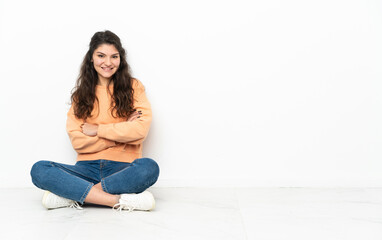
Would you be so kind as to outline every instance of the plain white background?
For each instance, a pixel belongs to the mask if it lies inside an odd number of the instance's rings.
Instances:
[[[161,176],[156,186],[213,186],[346,187],[351,186],[382,187],[381,122],[382,88],[382,7],[380,1],[344,0],[305,1],[301,0],[169,1],[86,1],[0,0],[0,35],[1,55],[0,59],[1,149],[0,187],[32,187],[29,172],[34,162],[42,159],[74,164],[76,155],[65,131],[66,114],[69,108],[70,93],[74,85],[91,37],[96,31],[111,30],[120,37],[127,52],[134,76],[143,82],[153,109],[153,124],[144,146],[144,156],[154,158],[161,166]]]

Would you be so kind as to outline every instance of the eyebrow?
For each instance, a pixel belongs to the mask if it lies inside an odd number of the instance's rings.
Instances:
[[[119,53],[116,53],[112,54],[112,56],[115,55],[119,55]],[[102,53],[100,54],[106,55],[106,54],[101,52],[96,52],[98,53]]]

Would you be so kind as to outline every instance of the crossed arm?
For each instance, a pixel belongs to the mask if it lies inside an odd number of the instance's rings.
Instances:
[[[73,110],[73,106],[69,109],[66,127],[70,140],[74,149],[79,153],[94,153],[117,145],[117,143],[136,144],[141,144],[147,136],[150,127],[152,115],[149,101],[147,100],[143,85],[139,82],[135,89],[134,104],[135,112],[129,116],[128,120],[122,122],[106,124],[90,124],[81,119],[76,118]]]
[[[91,137],[96,136],[97,136],[98,130],[98,125],[94,124],[90,124],[85,122],[81,125],[82,133],[86,135]],[[142,113],[141,111],[136,111],[132,114],[131,114],[127,121],[127,122],[131,122],[139,118]]]

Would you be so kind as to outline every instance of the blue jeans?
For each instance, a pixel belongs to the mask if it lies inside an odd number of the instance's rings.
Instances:
[[[41,189],[50,191],[55,194],[78,202],[82,205],[92,186],[100,182],[104,191],[111,194],[136,193],[142,192],[152,185],[157,181],[159,174],[159,168],[157,163],[153,160],[149,158],[138,158],[134,162],[129,163],[106,160],[77,161],[76,165],[70,165],[58,163],[50,161],[39,161],[34,164],[31,170],[32,181],[34,185]]]

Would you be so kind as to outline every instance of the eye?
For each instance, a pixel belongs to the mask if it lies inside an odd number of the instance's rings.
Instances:
[[[96,55],[101,58],[104,56],[100,54],[101,55]]]
[[[120,57],[118,56],[113,56],[113,58],[117,59],[118,58]]]

